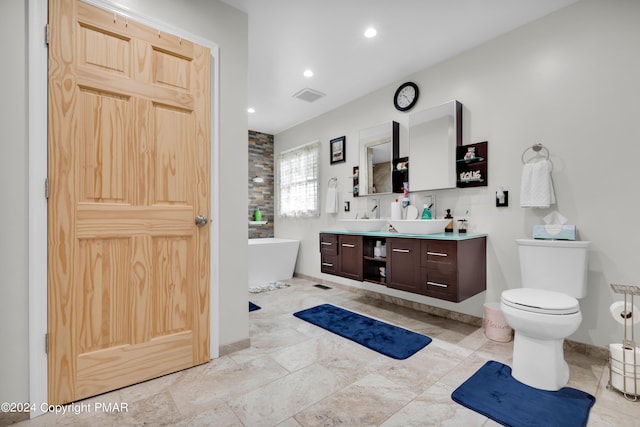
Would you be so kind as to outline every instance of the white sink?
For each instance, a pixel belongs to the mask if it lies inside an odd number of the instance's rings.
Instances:
[[[338,225],[346,231],[357,232],[387,231],[388,231],[388,220],[384,219],[338,219]]]
[[[419,219],[417,220],[391,220],[390,224],[397,232],[404,234],[431,234],[444,232],[445,225],[451,220],[447,219],[437,219],[425,220]]]

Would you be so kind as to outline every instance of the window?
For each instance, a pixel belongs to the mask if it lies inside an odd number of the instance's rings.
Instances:
[[[319,215],[318,202],[318,175],[319,143],[315,142],[286,151],[279,155],[278,162],[277,182],[279,190],[279,215],[283,217],[307,217]]]

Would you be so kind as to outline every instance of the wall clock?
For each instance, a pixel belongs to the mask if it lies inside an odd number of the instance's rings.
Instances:
[[[418,87],[415,83],[411,82],[406,82],[399,86],[395,93],[394,98],[394,105],[397,110],[402,111],[407,111],[414,107],[418,100],[419,95],[419,91]]]

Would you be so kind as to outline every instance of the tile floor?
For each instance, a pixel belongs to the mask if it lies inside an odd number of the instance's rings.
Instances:
[[[490,359],[511,364],[512,343],[499,343],[488,340],[480,328],[401,307],[342,289],[323,290],[312,286],[315,282],[295,277],[290,287],[260,294],[250,294],[250,300],[263,308],[249,314],[251,347],[222,357],[207,364],[76,403],[77,412],[63,415],[47,414],[30,421],[20,422],[17,426],[116,426],[141,425],[194,426],[398,426],[494,426],[498,424],[453,402],[450,397],[452,391]],[[391,359],[294,317],[292,312],[327,302],[431,336],[434,342],[404,361]],[[571,366],[571,379],[569,385],[595,395],[598,400],[591,411],[588,426],[640,426],[640,402],[628,402],[616,391],[607,390],[608,372],[605,361],[569,351],[566,356]],[[109,403],[127,404],[127,412],[96,412],[96,403],[104,406]]]

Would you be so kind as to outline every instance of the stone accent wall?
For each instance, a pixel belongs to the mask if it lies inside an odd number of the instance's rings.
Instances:
[[[275,201],[274,188],[274,136],[254,131],[249,131],[248,138],[248,150],[249,170],[248,185],[249,190],[248,217],[249,222],[253,220],[256,208],[260,208],[262,215],[262,220],[268,223],[264,225],[253,225],[249,224],[248,235],[249,238],[257,238],[274,237],[274,233],[273,224],[275,211],[274,206]],[[257,183],[253,181],[253,177],[259,177],[263,179],[263,183]]]

